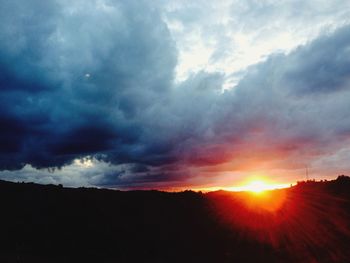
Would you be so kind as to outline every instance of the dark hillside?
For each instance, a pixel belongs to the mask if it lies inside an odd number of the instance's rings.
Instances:
[[[0,239],[0,262],[143,262],[312,262],[350,262],[350,243],[350,178],[343,176],[334,181],[324,182],[303,182],[289,189],[272,191],[262,198],[246,193],[215,192],[204,194],[187,191],[179,193],[170,193],[154,191],[135,191],[125,192],[87,188],[71,189],[58,186],[15,183],[0,181],[1,232]]]

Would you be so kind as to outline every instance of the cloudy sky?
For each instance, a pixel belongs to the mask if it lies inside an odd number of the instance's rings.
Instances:
[[[283,0],[165,1],[69,0],[0,0],[0,179],[61,184],[68,186],[94,186],[127,189],[141,188],[176,189],[232,186],[249,177],[260,175],[268,177],[276,183],[291,183],[305,178],[305,170],[308,166],[310,177],[320,179],[333,178],[339,174],[349,174],[350,168],[350,0]]]

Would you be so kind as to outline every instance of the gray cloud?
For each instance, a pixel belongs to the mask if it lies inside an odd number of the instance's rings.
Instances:
[[[177,61],[177,52],[175,44],[157,9],[142,1],[77,1],[70,3],[63,1],[17,1],[1,1],[0,20],[0,127],[0,166],[2,170],[17,170],[0,172],[0,178],[28,178],[41,182],[62,182],[67,185],[94,185],[132,187],[190,181],[200,174],[201,168],[230,163],[232,171],[257,160],[264,163],[270,163],[272,168],[303,166],[330,154],[342,151],[350,133],[349,108],[349,61],[350,30],[349,26],[327,33],[287,54],[272,54],[263,62],[248,68],[239,83],[229,90],[221,92],[226,75],[201,71],[188,77],[183,83],[174,82],[174,73]],[[87,169],[76,160],[87,156],[93,159],[93,168]],[[53,173],[35,168],[64,167]]]
[[[28,162],[37,167],[60,166],[70,162],[77,157],[98,152],[109,152],[116,148],[125,148],[126,155],[133,155],[127,147],[140,138],[140,133],[138,116],[148,107],[152,106],[154,100],[169,90],[173,76],[173,70],[176,63],[176,51],[166,27],[156,12],[142,2],[86,1],[71,3],[49,1],[45,4],[35,0],[29,6],[21,1],[4,1],[1,16],[1,66],[3,70],[0,79],[1,87],[0,100],[3,114],[1,118],[3,152],[0,163],[3,168],[18,168]]]

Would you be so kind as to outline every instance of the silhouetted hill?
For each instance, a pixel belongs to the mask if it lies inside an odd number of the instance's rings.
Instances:
[[[191,192],[171,193],[155,191],[131,191],[127,192],[89,188],[74,189],[51,185],[40,185],[28,183],[13,183],[0,181],[1,232],[0,237],[0,262],[33,262],[37,263],[64,262],[350,262],[350,177],[340,176],[336,180],[324,182],[306,181],[288,189],[269,191],[260,195],[219,191],[206,194]]]

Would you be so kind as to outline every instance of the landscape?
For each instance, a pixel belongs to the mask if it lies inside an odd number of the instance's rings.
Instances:
[[[41,185],[30,183],[13,183],[0,181],[1,222],[2,228],[0,239],[0,262],[186,262],[348,262],[350,254],[350,177],[339,176],[336,180],[320,182],[310,181],[301,182],[290,188],[258,192],[238,192],[218,191],[205,193],[188,191],[174,193],[155,191],[123,191],[89,188],[66,188],[55,185]]]
[[[350,263],[350,0],[342,0],[78,0],[0,0],[0,263],[128,262],[161,263],[237,263],[253,262]]]

